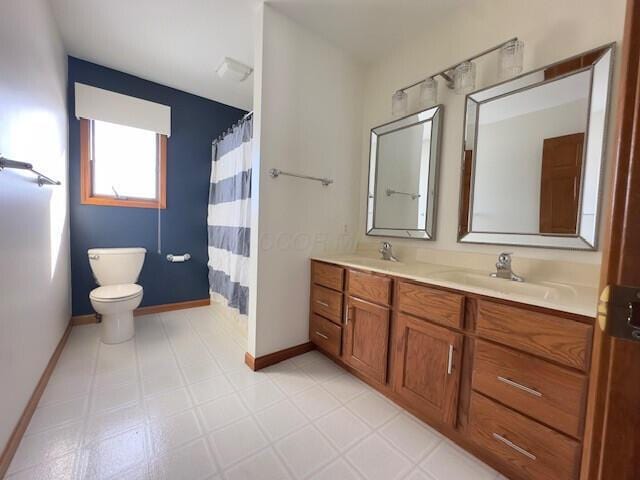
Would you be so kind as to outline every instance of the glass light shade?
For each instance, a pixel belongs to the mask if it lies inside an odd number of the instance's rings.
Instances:
[[[397,90],[392,97],[392,117],[400,117],[406,115],[408,111],[408,95],[403,90]]]
[[[433,106],[437,104],[437,89],[438,85],[436,80],[432,77],[431,77],[424,80],[420,85],[420,102],[421,106],[425,108]]]
[[[522,72],[523,68],[523,58],[524,42],[519,40],[514,40],[503,45],[499,50],[498,71],[498,76],[500,80],[506,80],[516,76]]]
[[[465,94],[474,90],[476,81],[476,65],[472,62],[468,61],[462,63],[455,67],[454,74],[454,91],[458,94]]]
[[[391,98],[391,115],[395,117],[401,117],[407,114],[409,107],[409,97],[406,93],[399,89]]]

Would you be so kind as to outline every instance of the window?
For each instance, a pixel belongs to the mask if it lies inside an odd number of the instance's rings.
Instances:
[[[147,130],[96,120],[82,119],[81,126],[81,204],[145,208],[166,208],[166,136]]]

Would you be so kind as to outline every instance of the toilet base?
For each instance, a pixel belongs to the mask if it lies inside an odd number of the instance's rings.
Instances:
[[[112,314],[102,314],[101,331],[101,341],[106,344],[116,344],[124,342],[133,338],[135,331],[134,326],[133,311],[129,311],[125,312]]]

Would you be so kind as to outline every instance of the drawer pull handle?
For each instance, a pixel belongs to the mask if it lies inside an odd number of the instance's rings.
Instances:
[[[517,388],[537,397],[541,397],[544,395],[538,391],[521,384],[520,384],[502,376],[498,376],[497,379],[502,382],[515,388]]]
[[[453,359],[454,347],[451,343],[449,346],[448,352],[447,373],[449,375],[451,375],[453,370]]]
[[[322,338],[326,340],[329,340],[329,337],[328,336],[317,331],[315,333]]]
[[[533,460],[537,460],[536,456],[523,448],[517,445],[506,438],[496,433],[493,433],[493,438],[503,443],[519,453]]]
[[[328,308],[329,307],[331,306],[329,304],[325,302],[320,300],[316,300],[316,304],[317,303],[323,306]]]

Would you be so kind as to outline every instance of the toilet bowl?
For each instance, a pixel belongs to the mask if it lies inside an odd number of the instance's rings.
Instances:
[[[103,343],[110,344],[120,343],[131,339],[135,334],[133,312],[141,303],[143,296],[143,287],[136,283],[144,262],[146,252],[145,248],[107,248],[105,249],[90,249],[88,253],[91,270],[99,286],[91,291],[89,297],[94,310],[101,315],[101,339]]]
[[[139,306],[142,300],[143,294],[143,288],[137,284],[120,284],[116,285],[102,286],[95,289],[90,293],[90,301],[95,311],[101,315],[102,321],[101,339],[103,343],[111,344],[120,343],[131,339],[134,335],[134,331],[133,310]]]

